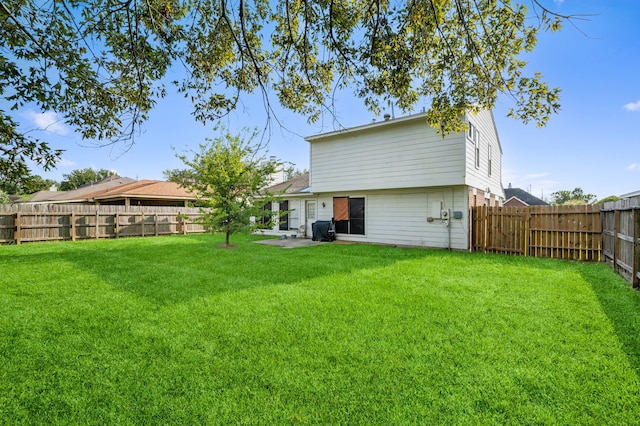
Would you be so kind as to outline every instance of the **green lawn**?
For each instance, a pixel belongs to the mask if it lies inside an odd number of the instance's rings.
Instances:
[[[0,424],[394,424],[638,424],[640,417],[640,296],[604,265],[382,246],[330,244],[289,250],[252,243],[257,237],[234,236],[237,249],[217,249],[223,237],[203,235],[0,246]]]

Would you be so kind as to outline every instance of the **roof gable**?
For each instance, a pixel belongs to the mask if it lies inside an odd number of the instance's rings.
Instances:
[[[508,188],[504,189],[505,193],[505,197],[507,201],[513,198],[515,198],[522,202],[526,205],[549,205],[548,203],[519,188]]]

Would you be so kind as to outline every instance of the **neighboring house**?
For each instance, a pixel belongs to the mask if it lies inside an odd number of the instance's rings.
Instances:
[[[534,196],[528,192],[522,189],[518,188],[512,188],[510,183],[509,187],[505,189],[505,197],[506,201],[502,204],[506,207],[519,207],[526,206],[545,205],[549,205],[548,203]]]
[[[144,206],[162,206],[187,207],[189,204],[197,201],[197,197],[177,184],[173,182],[150,180],[142,180],[127,184],[99,191],[86,195],[87,200],[92,203],[106,205]]]
[[[504,197],[501,181],[501,167],[502,151],[492,113],[487,111],[476,114],[466,114],[465,121],[470,125],[467,131],[443,136],[426,124],[425,113],[377,122],[349,129],[306,137],[310,145],[310,163],[309,188],[297,188],[284,194],[283,201],[288,208],[272,205],[273,210],[291,210],[296,220],[289,220],[286,230],[273,229],[275,234],[297,229],[301,235],[311,236],[311,224],[317,220],[335,220],[338,239],[353,241],[461,249],[469,249],[469,207],[479,205],[501,205]]]
[[[130,178],[117,176],[109,176],[99,181],[84,185],[76,189],[68,191],[40,191],[33,194],[25,203],[38,203],[55,204],[81,202],[86,202],[86,195],[99,191],[131,183],[136,181]]]
[[[269,191],[275,194],[280,194],[281,198],[280,203],[268,204],[264,206],[266,211],[288,211],[290,212],[279,219],[279,223],[273,230],[281,233],[305,236],[305,227],[300,215],[305,210],[305,200],[311,199],[309,187],[309,172],[289,180],[269,187]],[[269,212],[264,216],[268,219]]]
[[[172,182],[149,180],[136,181],[129,178],[116,177],[112,179],[108,178],[97,183],[84,186],[75,190],[58,192],[36,193],[29,203],[72,203],[135,206],[187,206],[191,203],[196,201],[196,197],[177,184]]]
[[[621,200],[622,199],[626,199],[636,197],[640,197],[640,190],[636,191],[620,195]]]

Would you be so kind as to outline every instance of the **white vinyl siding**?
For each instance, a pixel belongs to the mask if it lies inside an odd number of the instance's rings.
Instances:
[[[311,143],[311,192],[344,191],[455,185],[464,183],[464,159],[465,139],[463,133],[443,137],[426,124],[424,115],[407,119],[400,119],[343,132],[337,132],[323,137],[307,138]]]
[[[468,114],[468,120],[479,133],[480,150],[479,151],[479,164],[476,168],[476,146],[467,136],[466,159],[466,184],[473,188],[477,188],[483,191],[489,188],[491,193],[499,197],[503,197],[501,178],[501,161],[502,153],[496,129],[493,120],[491,112],[487,111],[483,111],[476,114]],[[491,154],[491,162],[488,160]]]
[[[318,220],[330,220],[333,213],[329,203],[337,196],[366,197],[365,235],[338,235],[339,240],[401,245],[407,245],[464,250],[468,249],[468,193],[465,185],[455,187],[417,188],[411,189],[324,194],[318,198],[319,203],[325,202],[326,208],[319,208]],[[449,229],[439,217],[430,222],[428,220],[432,213],[432,206],[434,202],[442,203],[442,207],[451,211],[461,211],[463,215],[462,219],[451,219]]]

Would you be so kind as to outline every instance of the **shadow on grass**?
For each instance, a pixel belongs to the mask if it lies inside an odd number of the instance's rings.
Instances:
[[[589,265],[590,267],[581,267],[581,275],[590,285],[596,295],[603,310],[609,319],[633,369],[640,379],[640,293],[632,288],[623,278],[617,275],[606,265]]]
[[[50,262],[68,262],[80,271],[86,272],[103,280],[113,287],[141,296],[153,303],[163,305],[179,303],[221,292],[236,291],[262,286],[294,283],[322,276],[348,273],[352,271],[389,265],[398,261],[425,257],[438,251],[409,249],[369,245],[326,245],[286,250],[253,242],[264,237],[236,235],[233,242],[237,246],[233,250],[218,247],[224,241],[220,235],[190,235],[192,236],[162,237],[83,242],[76,245],[77,249],[73,249],[73,243],[66,243],[63,250],[47,250],[45,256],[41,253],[14,257],[12,261],[21,262],[45,261]]]

